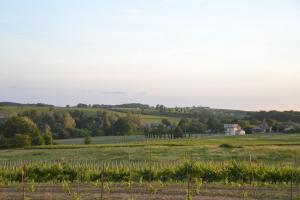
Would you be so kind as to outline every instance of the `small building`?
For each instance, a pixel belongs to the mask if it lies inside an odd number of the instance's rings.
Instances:
[[[236,124],[224,124],[225,134],[228,135],[245,135],[245,132],[240,125]]]
[[[157,123],[148,123],[144,124],[144,127],[153,129],[151,128],[157,128],[161,125],[163,124]]]
[[[252,132],[255,133],[267,133],[272,132],[272,127],[268,126],[270,125],[265,124],[261,124],[257,126],[252,129]]]
[[[284,125],[283,131],[285,132],[289,132],[295,130],[295,127],[292,125],[286,125],[285,127]]]

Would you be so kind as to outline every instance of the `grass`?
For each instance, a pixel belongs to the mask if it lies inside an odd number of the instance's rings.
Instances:
[[[92,137],[91,140],[93,144],[112,144],[129,142],[133,142],[144,141],[146,140],[144,136],[142,135],[134,135],[132,136],[114,136],[96,137]],[[57,140],[54,142],[57,142],[59,144],[84,144],[84,138],[74,138],[70,139],[63,139]]]
[[[131,152],[131,158],[136,161],[143,161],[149,159],[150,144],[151,148],[152,159],[158,161],[181,161],[185,158],[186,152],[192,152],[193,158],[200,161],[225,161],[230,160],[245,161],[249,160],[249,156],[251,155],[253,162],[261,162],[274,164],[293,163],[296,155],[298,161],[300,158],[300,134],[272,134],[268,135],[253,135],[233,137],[223,136],[203,136],[191,139],[165,140],[147,140],[142,136],[114,137],[102,137],[92,138],[92,142],[98,144],[82,145],[82,139],[59,140],[60,145],[35,147],[31,147],[24,149],[0,150],[0,162],[11,161],[15,162],[20,160],[29,161],[41,160],[46,161],[62,160],[69,161],[79,160],[84,161],[128,161],[128,152]],[[223,144],[227,144],[231,146],[240,148],[224,148],[219,146]]]
[[[144,145],[148,145],[150,141],[151,145],[158,145],[169,146],[173,145],[174,146],[190,146],[209,145],[213,145],[218,146],[222,144],[226,144],[234,146],[268,146],[272,145],[281,146],[289,146],[291,145],[300,146],[300,134],[255,134],[244,136],[226,136],[223,134],[194,134],[191,138],[187,138],[171,140],[165,139],[146,139],[143,135],[123,136],[115,136],[93,137],[92,140],[92,144],[105,144],[124,143]],[[74,139],[56,140],[59,144],[83,144],[83,138]]]

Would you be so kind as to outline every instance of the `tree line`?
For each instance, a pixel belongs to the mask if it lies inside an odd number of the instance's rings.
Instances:
[[[53,144],[53,139],[59,139],[76,138],[94,136],[117,135],[129,135],[141,133],[142,129],[142,122],[139,116],[129,113],[121,116],[116,114],[98,111],[96,114],[91,114],[78,110],[74,110],[70,111],[66,110],[50,109],[46,111],[32,109],[18,114],[17,116],[11,117],[1,122],[0,127],[0,148],[5,148],[20,147],[34,145],[48,145]]]
[[[248,134],[252,133],[253,128],[261,124],[265,124],[271,127],[273,132],[300,132],[300,116],[299,112],[292,111],[280,112],[276,111],[264,112],[250,112],[246,114],[238,112],[236,115],[227,113],[222,111],[214,112],[207,108],[184,108],[190,114],[178,115],[179,122],[171,122],[168,118],[166,113],[159,116],[167,116],[158,123],[151,123],[143,122],[139,114],[130,112],[107,112],[102,110],[94,111],[76,108],[63,108],[48,107],[48,109],[32,109],[21,112],[16,116],[0,120],[0,148],[6,148],[19,147],[33,145],[48,145],[53,144],[53,139],[62,139],[97,136],[118,136],[138,134],[143,134],[147,137],[152,138],[170,138],[168,139],[187,137],[193,134],[209,133],[211,134],[224,132],[224,124],[239,124]],[[157,105],[154,109],[159,112],[183,112],[175,108],[171,110],[162,105]],[[131,107],[140,107],[150,110],[146,105],[138,104],[132,104]],[[83,106],[79,104],[78,107]]]

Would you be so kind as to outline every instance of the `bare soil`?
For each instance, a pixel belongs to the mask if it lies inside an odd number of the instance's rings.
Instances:
[[[300,196],[300,188],[294,187],[292,190],[288,185],[256,187],[248,186],[236,186],[216,184],[204,184],[197,192],[194,185],[191,190],[191,196],[193,200],[239,200],[243,199],[252,200],[291,200],[291,194],[293,194],[293,200]],[[187,199],[187,185],[180,183],[165,184],[157,183],[152,183],[134,184],[130,187],[127,183],[115,183],[113,184],[107,184],[104,186],[103,197],[102,199],[110,199],[123,200],[127,199],[144,200],[180,200]],[[28,184],[24,186],[25,196],[31,200],[74,200],[76,199],[71,197],[76,193],[80,195],[80,200],[101,200],[101,184],[96,185],[86,184],[72,184],[69,191],[63,188],[61,184],[34,184],[34,193],[32,190],[32,185]],[[18,185],[0,186],[0,200],[23,200],[23,185],[17,184]]]

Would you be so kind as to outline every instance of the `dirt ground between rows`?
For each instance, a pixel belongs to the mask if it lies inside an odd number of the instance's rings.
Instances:
[[[193,200],[239,200],[243,199],[252,200],[291,200],[291,192],[293,195],[293,199],[297,199],[300,194],[300,189],[296,187],[292,189],[288,186],[260,187],[243,186],[239,187],[216,185],[211,185],[207,184],[202,186],[198,192],[192,190],[191,195]],[[102,199],[125,200],[131,199],[138,200],[182,200],[187,199],[187,187],[183,184],[161,185],[152,184],[150,188],[148,184],[139,185],[137,184],[132,186],[131,189],[125,184],[112,184],[104,187],[105,189]],[[70,192],[62,187],[61,184],[52,185],[42,184],[34,184],[34,192],[29,184],[25,186],[25,196],[32,200],[79,200],[71,197],[78,193],[81,200],[101,200],[101,185],[93,186],[89,184],[73,184],[70,188]],[[23,200],[23,186],[19,184],[18,185],[0,186],[0,200]]]

